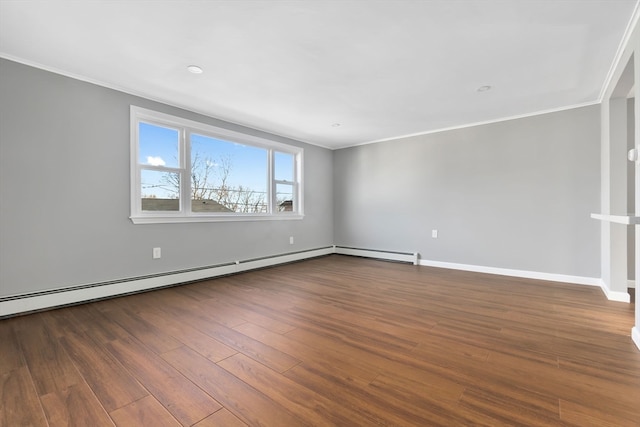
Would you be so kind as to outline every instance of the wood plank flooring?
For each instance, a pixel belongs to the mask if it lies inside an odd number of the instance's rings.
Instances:
[[[607,301],[599,288],[432,268],[334,255],[306,261],[167,289],[0,320],[0,426],[284,426],[640,426],[640,353],[630,339],[634,305]]]

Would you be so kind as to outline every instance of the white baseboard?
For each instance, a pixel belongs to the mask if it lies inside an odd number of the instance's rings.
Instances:
[[[608,300],[621,302],[630,303],[630,294],[627,292],[611,291],[606,284],[602,280],[601,288],[605,294]]]
[[[327,255],[334,253],[334,247],[318,249],[243,261],[215,266],[154,275],[109,282],[77,286],[30,294],[21,295],[4,298],[0,303],[0,317],[72,304],[164,287],[237,273],[250,270]]]
[[[635,280],[628,280],[627,287],[629,288],[633,288],[637,287],[635,285]]]
[[[538,272],[531,271],[472,265],[428,260],[420,259],[419,264],[425,266],[444,268],[492,274],[517,277],[542,280],[593,286],[601,286],[601,280],[597,278]]]
[[[334,253],[333,246],[324,248],[274,256],[257,259],[241,261],[236,262],[236,269],[233,273],[237,273],[250,270],[269,267],[276,265],[299,261],[312,258],[333,254]]]
[[[418,265],[476,272],[559,282],[596,286],[601,287],[607,298],[614,301],[630,302],[630,295],[625,292],[610,291],[600,278],[595,278],[472,265],[419,259],[419,253],[385,251],[335,246],[256,259],[240,261],[220,265],[152,275],[109,282],[76,286],[48,291],[0,298],[0,318],[22,313],[121,295],[211,278],[332,254],[339,254],[407,262]],[[636,283],[629,281],[629,288]]]
[[[608,300],[630,303],[630,295],[626,292],[611,291],[600,278],[577,276],[521,270],[498,268],[436,261],[424,260],[420,260],[419,265],[452,269],[517,277],[541,280],[595,286],[600,287],[603,291]]]
[[[408,262],[418,266],[418,253],[403,252],[399,252],[376,250],[357,248],[337,246],[334,246],[334,253],[344,255],[356,256],[373,258],[386,260]]]
[[[640,330],[638,326],[634,326],[632,329],[632,334],[631,332],[633,342],[634,342],[638,349],[640,350]]]

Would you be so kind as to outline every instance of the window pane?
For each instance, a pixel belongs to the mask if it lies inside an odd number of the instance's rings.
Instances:
[[[139,163],[147,165],[158,166],[179,167],[179,158],[178,154],[179,140],[179,130],[154,125],[142,122],[139,122]]]
[[[262,148],[243,145],[197,134],[191,134],[191,186],[192,208],[193,212],[224,212],[267,213],[267,150]]]
[[[230,213],[235,212],[230,209],[217,201],[209,199],[192,200],[192,212],[207,213],[216,213],[214,212],[223,213]]]
[[[294,210],[293,197],[293,185],[288,184],[284,184],[278,183],[276,186],[276,210],[279,212],[291,212]]]
[[[288,153],[276,152],[274,153],[275,167],[275,178],[276,180],[293,182],[294,170],[294,155]]]
[[[179,192],[180,178],[178,173],[157,171],[153,170],[141,170],[141,205],[143,211],[180,211],[179,200]]]

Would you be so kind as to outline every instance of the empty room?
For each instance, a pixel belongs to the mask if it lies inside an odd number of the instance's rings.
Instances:
[[[224,0],[142,1],[0,0],[0,426],[640,426],[640,312],[635,293],[640,261],[640,37],[638,0]]]

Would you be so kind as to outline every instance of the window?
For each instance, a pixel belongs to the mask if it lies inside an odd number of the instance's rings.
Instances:
[[[131,218],[134,223],[190,222],[213,221],[246,220],[302,219],[302,149],[268,140],[132,106],[131,111]]]

